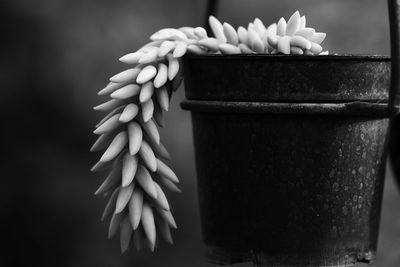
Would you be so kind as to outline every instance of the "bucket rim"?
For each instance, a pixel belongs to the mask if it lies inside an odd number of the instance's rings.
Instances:
[[[261,114],[313,115],[325,115],[348,116],[379,118],[389,118],[399,113],[399,107],[392,107],[385,103],[373,103],[358,101],[343,103],[287,103],[265,102],[248,102],[226,101],[211,101],[187,100],[180,103],[183,110],[188,110],[193,112],[216,113]]]
[[[282,55],[260,54],[230,54],[232,55],[216,54],[198,55],[194,54],[187,54],[183,57],[190,59],[202,60],[213,59],[235,60],[239,59],[243,60],[243,59],[247,60],[262,59],[274,61],[283,61],[287,60],[292,61],[375,61],[390,62],[392,58],[388,55],[368,54],[343,54],[321,55]]]

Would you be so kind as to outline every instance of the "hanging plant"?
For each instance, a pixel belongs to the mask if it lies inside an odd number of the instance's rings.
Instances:
[[[159,235],[168,243],[173,243],[170,228],[178,228],[164,191],[181,192],[177,185],[179,181],[176,175],[164,161],[171,159],[168,152],[161,142],[158,127],[164,127],[163,115],[169,108],[170,99],[173,92],[178,89],[183,79],[180,58],[187,53],[198,54],[242,54],[261,53],[265,54],[326,55],[327,51],[323,52],[321,45],[327,35],[306,26],[306,18],[296,11],[287,22],[283,17],[278,22],[266,27],[258,17],[245,28],[240,26],[236,31],[229,23],[220,23],[213,15],[208,18],[214,37],[210,37],[203,27],[184,27],[177,29],[168,28],[160,30],[149,37],[152,41],[133,53],[128,54],[120,58],[122,62],[133,66],[111,77],[110,82],[105,88],[99,91],[99,95],[111,97],[109,101],[95,107],[97,111],[110,112],[96,126],[94,133],[99,136],[90,151],[104,151],[99,161],[92,167],[92,171],[110,170],[108,175],[95,194],[110,197],[103,213],[102,220],[111,216],[108,237],[113,237],[120,230],[121,251],[125,252],[132,242],[139,250],[144,243],[153,251]]]

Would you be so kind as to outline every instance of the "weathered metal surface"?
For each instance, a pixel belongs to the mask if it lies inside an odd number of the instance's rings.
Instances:
[[[400,10],[399,6],[400,0],[388,0],[389,8],[390,35],[391,41],[391,50],[392,66],[391,73],[393,74],[391,78],[391,87],[389,104],[392,106],[400,105],[400,64],[400,27],[399,29],[400,22],[400,18],[399,14]],[[390,144],[390,153],[392,162],[392,166],[399,186],[400,188],[400,115],[397,115],[393,120],[391,125]]]
[[[348,115],[361,116],[372,118],[386,118],[394,115],[398,113],[398,108],[393,107],[389,109],[387,104],[378,103],[362,102],[334,103],[288,103],[254,102],[240,102],[218,101],[206,101],[188,100],[181,103],[181,107],[188,110],[206,112],[239,113],[254,113],[258,114],[262,113],[273,114],[297,114],[320,115],[325,115],[348,116]]]
[[[186,92],[186,97],[191,100],[219,100],[269,102],[335,102],[362,101],[387,102],[390,82],[390,58],[378,56],[292,56],[258,55],[235,55],[225,56],[221,55],[205,56],[187,55],[184,60],[185,83],[190,90]]]
[[[192,56],[185,59],[185,89],[189,100],[182,106],[192,110],[200,209],[204,241],[209,249],[209,257],[213,262],[224,264],[246,261],[265,266],[352,266],[358,261],[372,262],[375,257],[384,174],[389,117],[394,111],[386,108],[388,98],[389,82],[389,71],[386,58],[347,65],[358,61],[359,57],[340,59],[336,57],[298,60],[291,56],[255,56],[253,61],[250,57],[232,56]],[[328,68],[346,69],[345,78],[340,82],[340,74]],[[326,80],[335,81],[337,88],[330,86],[319,86]],[[374,76],[375,85],[366,88],[368,78]],[[276,66],[266,72],[268,63]],[[294,77],[302,81],[296,87]],[[247,68],[238,72],[244,63]],[[258,79],[269,85],[264,86]],[[314,73],[325,68],[323,72]],[[232,70],[238,71],[234,76]]]
[[[390,136],[389,149],[392,166],[392,168],[394,172],[394,178],[396,179],[398,187],[400,188],[400,115],[397,115],[392,119],[390,127]]]
[[[400,59],[400,18],[399,14],[400,10],[400,0],[388,0],[389,22],[390,26],[391,52],[391,57],[392,61],[391,68],[391,73],[393,74],[391,80],[391,87],[389,97],[389,103],[392,107],[400,104]]]
[[[400,101],[399,82],[400,73],[399,0],[388,0],[391,34],[392,67],[388,57],[366,56],[346,56],[302,57],[254,55],[216,56],[186,56],[184,63],[187,101],[181,106],[192,110],[200,205],[204,240],[209,247],[209,258],[219,264],[247,261],[266,266],[353,266],[356,261],[372,262],[375,257],[384,174],[384,166],[389,119],[384,116],[393,116]],[[392,120],[391,153],[395,163],[395,171],[399,174],[400,151],[399,140],[400,119],[396,117]],[[375,103],[389,103],[390,107],[386,110]],[[216,6],[217,0],[209,0]],[[393,75],[390,80],[390,69]]]
[[[376,120],[355,117],[347,118],[331,116],[322,117],[312,116],[211,113],[192,112],[200,208],[204,241],[210,248],[209,256],[212,261],[222,264],[252,260],[256,265],[275,266],[352,266],[358,258],[370,261],[375,258],[384,172],[385,147],[388,119]]]

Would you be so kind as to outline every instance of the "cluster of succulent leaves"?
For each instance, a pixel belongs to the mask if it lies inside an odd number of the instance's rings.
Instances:
[[[104,151],[98,163],[93,166],[92,171],[108,170],[109,174],[95,193],[109,198],[101,219],[111,217],[109,228],[109,238],[113,237],[119,230],[122,253],[133,245],[139,250],[144,244],[153,251],[160,237],[168,243],[172,243],[171,228],[177,227],[164,191],[181,192],[177,186],[178,178],[165,162],[170,160],[170,155],[161,142],[158,127],[164,127],[163,115],[169,108],[170,99],[173,92],[178,89],[183,79],[180,58],[187,53],[198,54],[246,54],[255,53],[276,54],[317,55],[326,54],[320,46],[326,35],[306,26],[306,19],[296,11],[287,22],[282,17],[278,22],[267,27],[257,18],[245,28],[240,26],[236,31],[229,23],[220,23],[213,15],[208,19],[214,36],[210,37],[203,27],[183,27],[178,29],[166,28],[155,33],[150,37],[152,41],[135,52],[121,57],[120,61],[132,67],[111,77],[109,84],[97,94],[107,96],[111,99],[93,109],[109,113],[96,125],[94,133],[100,135],[90,151]]]

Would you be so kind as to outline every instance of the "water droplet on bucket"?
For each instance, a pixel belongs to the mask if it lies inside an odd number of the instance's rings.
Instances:
[[[348,214],[348,208],[345,206],[343,206],[342,209],[343,214],[346,215]]]
[[[338,183],[334,183],[332,187],[332,189],[334,192],[338,192],[339,190],[339,184]]]
[[[353,216],[357,215],[357,206],[353,206],[352,208],[352,212]]]
[[[336,226],[333,226],[332,229],[332,235],[333,237],[337,237],[338,231]]]

